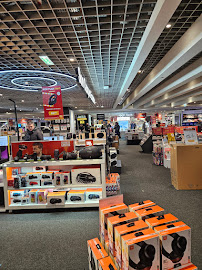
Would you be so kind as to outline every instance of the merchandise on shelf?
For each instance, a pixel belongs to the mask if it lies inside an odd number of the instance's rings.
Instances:
[[[48,192],[47,199],[47,205],[65,205],[65,201],[66,191],[61,191],[59,192]]]
[[[108,196],[112,195],[116,195],[118,191],[119,189],[120,191],[120,175],[117,173],[113,173],[109,174],[106,178],[106,192]]]
[[[87,188],[85,193],[86,199],[86,201],[90,201],[91,202],[95,200],[99,200],[102,199],[102,189],[100,188]]]
[[[85,200],[85,190],[70,190],[68,193],[68,201],[73,203],[84,202]]]
[[[101,168],[93,166],[95,167],[91,168],[93,167],[81,167],[75,168],[71,170],[71,176],[72,184],[80,184],[87,185],[92,184],[96,185],[96,184],[100,185],[101,183],[100,173],[100,169]]]

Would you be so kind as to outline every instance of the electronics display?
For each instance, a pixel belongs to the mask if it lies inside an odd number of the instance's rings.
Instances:
[[[87,167],[82,167],[80,168],[76,168],[71,170],[71,174],[72,184],[80,184],[84,185],[95,184],[101,184],[100,172],[100,168],[96,167],[91,168]]]
[[[79,156],[83,159],[97,159],[101,157],[102,155],[101,149],[95,146],[89,146],[87,147],[86,147],[83,149],[79,151]]]
[[[9,159],[8,148],[8,137],[6,136],[0,136],[0,161],[3,161],[1,162],[5,161]]]

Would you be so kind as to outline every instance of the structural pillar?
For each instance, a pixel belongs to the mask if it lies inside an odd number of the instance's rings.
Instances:
[[[70,125],[70,132],[73,134],[77,133],[76,132],[75,125],[75,114],[73,110],[69,110]]]

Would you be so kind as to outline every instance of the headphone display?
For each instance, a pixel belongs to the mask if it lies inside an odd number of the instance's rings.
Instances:
[[[133,269],[144,270],[148,270],[152,267],[152,263],[154,259],[156,251],[154,246],[149,244],[147,244],[143,241],[139,243],[135,243],[142,248],[139,250],[139,255],[140,261],[136,264],[130,257],[129,260],[129,266],[133,268]]]
[[[179,234],[175,233],[169,235],[174,238],[171,244],[172,250],[172,251],[173,252],[169,253],[165,250],[163,246],[162,247],[162,254],[169,259],[174,263],[176,263],[180,261],[183,257],[187,246],[187,239],[183,236],[178,235]]]
[[[50,96],[49,101],[49,105],[52,105],[56,104],[57,100],[57,96],[58,95],[54,94]]]

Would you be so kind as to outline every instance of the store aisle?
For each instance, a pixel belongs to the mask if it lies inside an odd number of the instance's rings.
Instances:
[[[25,270],[29,269],[46,270],[87,270],[88,268],[86,240],[90,239],[98,236],[98,211],[93,209],[86,209],[82,210],[62,210],[55,212],[34,212],[11,214],[0,214],[0,262],[2,270]],[[125,141],[121,141],[119,159],[121,159],[123,168],[121,176],[121,189],[124,195],[124,202],[127,204],[148,199],[152,200],[164,208],[167,213],[170,212],[189,225],[192,229],[192,261],[197,265],[199,269],[202,269],[201,255],[200,251],[201,247],[202,231],[200,227],[202,219],[200,206],[202,191],[176,191],[172,186],[170,180],[170,173],[168,169],[152,165],[152,158],[151,154],[144,154],[140,153],[140,146],[131,145],[125,145]]]

